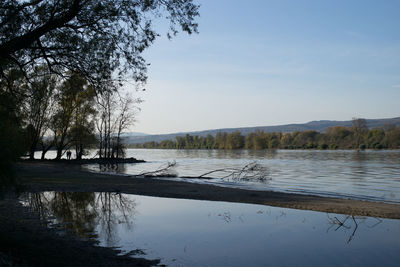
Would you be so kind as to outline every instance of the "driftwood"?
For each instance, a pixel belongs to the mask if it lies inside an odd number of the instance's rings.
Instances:
[[[144,177],[177,177],[177,174],[174,168],[176,166],[176,162],[174,160],[173,162],[169,162],[165,165],[161,166],[156,170],[153,171],[143,172],[135,176]]]
[[[264,166],[261,165],[256,162],[252,162],[241,168],[225,168],[209,171],[197,177],[199,178],[203,178],[210,174],[219,172],[220,173],[224,173],[227,174],[220,179],[230,179],[238,181],[266,181],[271,179],[268,169]]]
[[[252,162],[241,168],[223,168],[210,171],[207,172],[198,176],[179,176],[179,178],[192,179],[212,179],[212,177],[206,176],[215,173],[222,173],[226,174],[220,179],[231,179],[237,181],[261,181],[263,182],[271,179],[267,168],[261,165],[256,162]],[[134,175],[134,177],[178,177],[178,175],[174,168],[177,164],[174,160],[173,162],[169,162],[165,165],[161,166],[156,170],[152,171],[143,172],[137,175]]]

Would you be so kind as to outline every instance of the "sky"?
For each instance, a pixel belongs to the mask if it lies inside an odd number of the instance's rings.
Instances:
[[[200,5],[199,34],[181,33],[171,40],[166,39],[163,25],[159,25],[161,36],[143,55],[150,65],[148,69],[148,81],[143,92],[137,92],[130,88],[134,94],[144,100],[132,131],[156,134],[212,129],[275,125],[294,123],[303,123],[314,120],[350,120],[354,117],[365,118],[387,118],[400,116],[400,1],[386,1],[294,0],[253,0],[249,1],[219,0],[197,0]]]

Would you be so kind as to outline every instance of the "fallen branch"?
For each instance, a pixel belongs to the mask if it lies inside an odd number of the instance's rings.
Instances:
[[[225,168],[209,171],[197,177],[202,178],[203,178],[207,175],[214,173],[220,172],[224,173],[228,173],[227,175],[221,178],[222,179],[226,179],[231,178],[232,180],[241,181],[264,181],[269,180],[271,179],[269,173],[268,169],[264,166],[261,165],[256,162],[251,162],[246,165],[242,168],[238,169],[239,168]]]
[[[176,166],[176,162],[174,160],[173,162],[169,162],[164,166],[160,166],[159,169],[158,169],[154,171],[143,172],[135,176],[154,177],[177,177],[177,174],[175,170],[172,169]]]

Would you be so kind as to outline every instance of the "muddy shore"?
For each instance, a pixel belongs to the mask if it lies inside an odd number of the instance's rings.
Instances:
[[[400,219],[400,205],[358,200],[344,199],[297,194],[293,194],[265,191],[248,190],[222,187],[210,185],[189,183],[148,178],[138,178],[107,174],[93,173],[81,170],[79,165],[48,162],[23,162],[17,164],[16,169],[17,177],[24,186],[24,190],[30,192],[53,191],[86,192],[117,192],[151,196],[217,201],[235,202],[266,205],[280,207],[335,213],[396,219]]]

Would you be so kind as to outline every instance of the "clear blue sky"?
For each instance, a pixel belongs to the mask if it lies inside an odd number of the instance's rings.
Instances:
[[[313,120],[348,120],[353,117],[380,118],[400,116],[400,1],[366,1],[277,0],[243,1],[221,0],[201,0],[200,5],[199,34],[189,35],[181,33],[170,42],[160,29],[162,36],[143,54],[150,64],[148,73],[149,77],[145,92],[138,94],[146,101],[141,104],[142,111],[138,115],[138,121],[132,130],[149,133],[166,133],[232,127],[259,126],[307,122]]]

